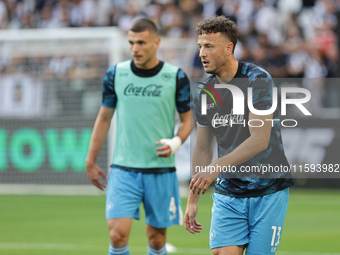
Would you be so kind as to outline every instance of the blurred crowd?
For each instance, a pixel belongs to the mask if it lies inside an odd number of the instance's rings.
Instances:
[[[340,0],[334,0],[195,0],[41,0],[0,0],[0,28],[5,29],[80,27],[105,26],[117,26],[126,32],[133,21],[142,17],[148,17],[154,20],[159,26],[161,35],[169,37],[195,37],[195,26],[200,20],[217,15],[224,15],[235,21],[239,28],[240,35],[239,46],[236,54],[239,59],[251,60],[265,68],[269,68],[274,77],[301,76],[314,77],[325,77],[335,76],[338,53],[336,29],[338,25],[337,16],[340,10]]]
[[[340,76],[338,61],[339,57],[338,44],[340,5],[340,0],[137,0],[0,0],[0,29],[54,28],[71,27],[91,27],[116,26],[126,32],[134,20],[143,17],[149,17],[157,23],[161,36],[176,38],[196,38],[195,29],[197,22],[215,15],[225,15],[237,23],[239,30],[239,40],[236,46],[235,56],[238,60],[249,61],[259,65],[269,71],[273,77],[284,78],[327,78]],[[325,85],[321,82],[316,82],[305,86],[320,95],[318,105],[329,107],[339,107],[339,86],[333,85]],[[198,78],[204,75],[201,63],[197,54],[192,61],[192,70],[191,77]],[[49,63],[52,70],[57,63]]]

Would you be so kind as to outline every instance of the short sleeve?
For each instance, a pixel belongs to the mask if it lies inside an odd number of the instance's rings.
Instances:
[[[180,68],[177,73],[176,83],[176,107],[178,112],[180,113],[184,113],[190,110],[190,82],[186,74]]]
[[[114,66],[109,68],[104,76],[103,80],[102,89],[102,106],[109,108],[115,108],[117,103],[117,96],[115,92],[114,86],[115,74],[116,67]]]

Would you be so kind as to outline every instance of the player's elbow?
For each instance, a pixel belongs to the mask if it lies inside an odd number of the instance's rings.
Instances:
[[[260,148],[261,152],[265,151],[268,147],[268,143],[264,143],[260,145],[262,146]]]
[[[264,151],[268,148],[270,137],[259,137],[257,143],[257,147],[259,151],[260,152]]]

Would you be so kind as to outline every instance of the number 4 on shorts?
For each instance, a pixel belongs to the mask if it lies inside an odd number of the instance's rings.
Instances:
[[[171,197],[169,208],[169,211],[173,213],[171,214],[176,214],[177,209],[175,201],[175,198],[173,197]]]

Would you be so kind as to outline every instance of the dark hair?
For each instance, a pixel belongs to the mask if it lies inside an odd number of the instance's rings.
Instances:
[[[215,16],[213,17],[205,20],[201,22],[197,25],[196,32],[199,35],[213,33],[217,33],[219,32],[225,36],[232,42],[234,46],[233,51],[234,52],[237,41],[238,34],[238,30],[236,25],[235,22],[224,16]]]
[[[135,21],[131,26],[129,30],[136,33],[147,31],[156,33],[157,35],[157,27],[153,21],[149,19],[145,18],[143,18]]]

